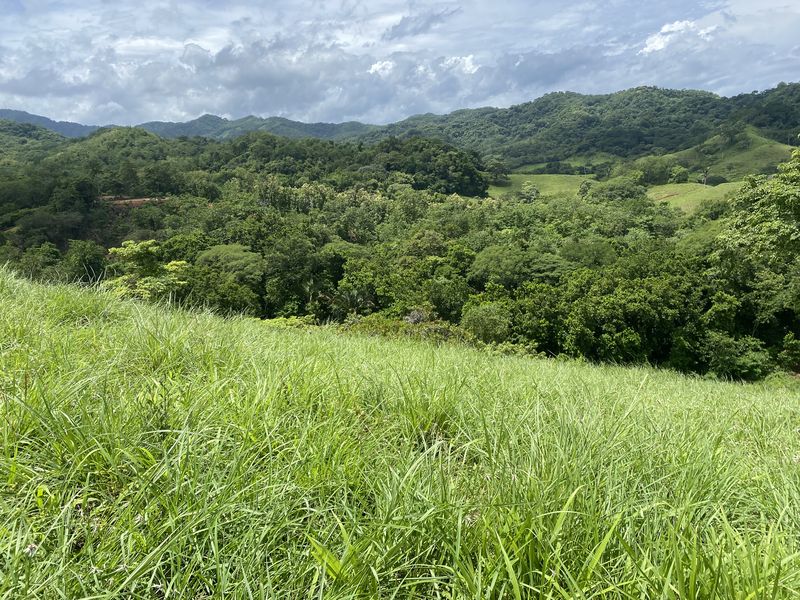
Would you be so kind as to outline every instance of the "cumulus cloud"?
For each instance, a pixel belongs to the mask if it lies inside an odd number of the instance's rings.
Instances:
[[[135,2],[131,0],[35,3],[0,1],[5,11],[0,23],[0,106],[90,123],[134,123],[155,119],[186,120],[208,112],[236,118],[248,114],[284,116],[301,120],[389,122],[420,112],[445,112],[459,108],[519,103],[558,89],[599,94],[637,85],[702,88],[726,94],[761,89],[796,78],[800,6],[780,0],[654,0],[645,4],[630,0],[584,0],[565,7],[559,0],[511,0],[501,3],[464,0],[459,5],[397,0],[274,0],[268,3],[236,0],[223,4],[206,0]]]
[[[394,62],[385,60],[376,62],[370,66],[368,73],[377,75],[382,76],[386,76],[390,75],[394,67]]]
[[[659,32],[650,36],[646,39],[645,46],[638,52],[641,54],[649,54],[653,52],[661,51],[668,47],[675,39],[683,37],[693,37],[708,43],[712,40],[712,34],[717,28],[716,24],[701,29],[696,22],[688,20],[682,20],[664,25]]]

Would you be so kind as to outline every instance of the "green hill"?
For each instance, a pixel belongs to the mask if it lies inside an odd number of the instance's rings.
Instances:
[[[119,301],[103,293],[25,283],[0,270],[0,482],[0,594],[9,598],[389,597],[496,598],[552,597],[791,598],[800,585],[798,437],[800,394],[794,384],[738,385],[699,380],[647,369],[600,368],[572,362],[493,357],[469,349],[337,334],[332,330],[284,328],[247,318],[229,319]]]
[[[46,117],[36,115],[23,111],[4,109],[0,109],[0,120],[4,120],[22,124],[35,125],[57,133],[66,137],[84,137],[96,131],[100,127],[92,125],[85,125],[77,123],[64,121],[55,121]]]
[[[569,92],[551,93],[531,102],[504,109],[487,108],[457,111],[446,115],[419,115],[366,134],[366,139],[378,139],[385,136],[424,135],[439,137],[459,146],[501,156],[513,167],[552,161],[562,161],[578,155],[605,153],[623,157],[633,157],[685,149],[700,144],[715,134],[719,127],[751,124],[760,128],[769,138],[781,141],[795,140],[800,132],[800,84],[783,84],[772,90],[726,98],[706,92],[643,87],[602,95],[586,95]]]
[[[770,174],[775,172],[778,165],[791,157],[792,147],[765,137],[752,127],[731,127],[713,136],[696,146],[667,156],[690,169],[695,177],[708,168],[709,175],[721,176],[730,181],[738,181],[751,174]]]
[[[64,137],[52,131],[35,125],[0,119],[0,161],[7,160],[34,160],[66,141]]]
[[[678,208],[687,213],[693,213],[703,201],[709,201],[724,200],[737,192],[742,186],[741,182],[732,182],[713,186],[709,186],[698,183],[677,183],[654,186],[648,190],[648,197],[653,200],[666,202],[671,206]]]
[[[766,139],[795,144],[800,130],[800,84],[781,84],[774,89],[726,98],[704,91],[640,87],[610,94],[588,95],[571,92],[550,93],[535,100],[508,108],[485,108],[460,110],[444,115],[425,114],[413,116],[399,122],[381,126],[352,122],[338,124],[322,123],[304,123],[283,118],[249,116],[233,121],[209,114],[185,123],[157,122],[143,123],[140,127],[164,137],[199,136],[221,139],[236,137],[252,131],[262,131],[292,138],[312,137],[329,140],[357,140],[375,142],[391,137],[425,136],[438,138],[465,149],[501,157],[512,167],[567,160],[580,155],[610,155],[627,158],[681,151],[704,143],[725,128],[756,127]],[[67,136],[86,135],[98,128],[55,122],[47,118],[16,111],[0,111],[0,119],[7,112],[12,118],[54,129]],[[741,171],[741,165],[733,164],[731,173]]]
[[[221,140],[240,136],[249,132],[258,131],[295,139],[304,138],[316,138],[330,140],[348,139],[364,135],[378,127],[355,122],[337,124],[325,123],[304,123],[278,117],[262,118],[251,115],[240,119],[230,120],[212,115],[205,115],[197,119],[186,123],[163,122],[151,122],[138,125],[144,129],[166,138],[201,136]]]
[[[521,192],[523,183],[528,182],[533,183],[542,195],[567,195],[574,196],[578,191],[582,182],[587,179],[592,180],[594,176],[573,175],[539,174],[513,173],[509,175],[507,185],[492,185],[489,189],[489,194],[494,197]]]

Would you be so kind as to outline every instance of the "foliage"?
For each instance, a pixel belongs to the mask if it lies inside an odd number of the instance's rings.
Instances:
[[[511,329],[511,313],[506,303],[495,301],[469,305],[464,311],[462,318],[462,326],[477,339],[485,343],[500,343],[508,340]]]
[[[109,253],[114,260],[113,267],[122,274],[104,281],[104,286],[118,296],[148,300],[156,300],[170,297],[187,283],[181,278],[189,265],[183,261],[171,261],[165,264],[160,263],[160,248],[154,240],[136,242],[128,240],[120,248],[110,248]]]

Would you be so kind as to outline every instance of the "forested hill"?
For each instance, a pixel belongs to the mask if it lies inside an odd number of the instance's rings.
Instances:
[[[632,157],[681,150],[700,144],[723,125],[752,124],[777,141],[795,140],[800,132],[800,84],[784,84],[772,90],[726,98],[702,91],[637,88],[606,95],[585,95],[568,92],[548,94],[532,102],[503,109],[462,110],[444,116],[419,115],[368,134],[365,139],[378,139],[383,136],[421,135],[438,137],[451,143],[478,151],[485,155],[497,154],[513,166],[566,159],[576,155],[603,152],[625,157]]]
[[[551,93],[531,102],[505,109],[489,108],[461,110],[445,115],[417,115],[397,123],[381,126],[353,122],[337,124],[321,123],[308,124],[277,117],[263,118],[250,116],[232,121],[208,114],[187,123],[151,122],[139,126],[166,138],[202,136],[219,140],[233,138],[252,131],[261,131],[286,137],[375,142],[391,137],[431,136],[486,156],[496,155],[513,167],[529,164],[563,160],[578,155],[606,153],[624,157],[635,157],[683,150],[698,145],[722,128],[749,125],[757,127],[764,136],[783,143],[794,143],[800,131],[800,84],[782,84],[774,89],[726,98],[708,92],[641,87],[606,95],[586,95],[570,92]],[[69,137],[85,135],[97,129],[70,123],[57,123],[48,119],[14,111],[0,111],[0,118],[40,125]]]
[[[236,120],[230,120],[212,115],[204,115],[197,119],[183,123],[151,121],[138,126],[144,129],[166,138],[201,136],[221,140],[237,137],[252,131],[260,131],[294,139],[305,138],[316,138],[328,140],[340,140],[357,138],[380,128],[379,126],[369,125],[356,122],[350,122],[338,124],[326,123],[304,123],[279,117],[260,118],[252,115]]]
[[[0,120],[10,121],[21,124],[35,125],[57,133],[66,137],[84,137],[89,135],[100,128],[98,126],[88,125],[64,121],[56,121],[46,117],[29,113],[24,111],[5,109],[0,109]]]

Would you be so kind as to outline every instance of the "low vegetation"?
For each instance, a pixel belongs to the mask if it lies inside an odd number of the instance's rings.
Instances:
[[[677,208],[688,214],[692,214],[705,205],[711,205],[730,200],[742,187],[742,183],[737,181],[711,186],[691,182],[666,184],[653,186],[648,189],[647,196],[656,202],[666,202],[669,206]]]
[[[712,382],[644,368],[597,367],[573,362],[489,356],[466,348],[378,338],[239,317],[229,319],[120,300],[110,294],[71,286],[34,284],[0,270],[0,533],[0,595],[10,598],[395,597],[438,598],[792,598],[800,585],[798,398],[797,384],[780,378],[754,385]]]

